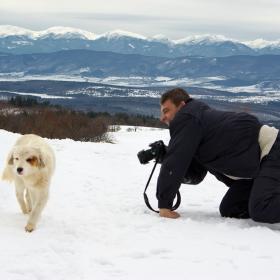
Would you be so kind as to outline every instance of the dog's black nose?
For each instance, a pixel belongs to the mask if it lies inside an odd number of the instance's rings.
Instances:
[[[18,169],[17,167],[17,172],[20,173],[24,170],[22,169],[24,168],[20,167]]]

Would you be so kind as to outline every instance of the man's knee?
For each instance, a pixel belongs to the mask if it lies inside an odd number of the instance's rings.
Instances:
[[[250,218],[249,212],[247,207],[245,206],[239,206],[237,205],[229,207],[226,204],[222,203],[221,202],[219,209],[221,216],[224,217],[234,218],[241,219],[246,219]]]
[[[271,222],[270,222],[268,217],[259,211],[255,209],[250,209],[249,211],[251,219],[256,222],[267,223],[273,223]]]
[[[277,215],[275,216],[274,210],[267,207],[261,203],[251,203],[253,202],[249,203],[249,213],[252,220],[256,222],[267,223],[274,224],[272,223],[277,223],[279,222],[279,218],[276,217],[280,215]]]

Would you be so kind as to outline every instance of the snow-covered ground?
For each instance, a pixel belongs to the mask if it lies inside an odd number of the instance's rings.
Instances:
[[[112,133],[116,143],[86,143],[69,140],[46,140],[54,149],[57,160],[57,167],[50,190],[50,198],[35,231],[26,234],[24,227],[28,217],[22,214],[14,194],[14,187],[6,182],[1,182],[0,193],[0,250],[1,254],[0,271],[0,278],[5,280],[38,279],[111,279],[142,280],[189,279],[193,280],[220,279],[234,280],[239,279],[280,279],[280,224],[273,225],[256,223],[251,220],[239,220],[220,217],[218,210],[219,204],[227,189],[210,175],[198,186],[181,185],[182,203],[178,210],[182,217],[176,220],[161,218],[146,207],[143,200],[143,192],[153,166],[153,162],[141,166],[136,155],[138,151],[149,148],[147,144],[162,139],[167,145],[169,138],[168,130],[144,128],[129,133],[126,126],[119,131]],[[1,153],[0,169],[3,169],[7,153],[19,135],[0,130]],[[151,205],[156,208],[155,187],[159,168],[158,166],[147,190]]]
[[[14,72],[12,73],[0,73],[0,82],[10,81],[24,81],[37,80],[82,82],[97,83],[101,85],[93,87],[91,86],[85,90],[81,90],[69,91],[64,94],[69,96],[44,94],[44,93],[21,92],[19,91],[9,93],[33,96],[50,99],[63,98],[72,99],[71,95],[76,94],[84,94],[99,97],[103,97],[98,88],[99,87],[111,85],[112,86],[131,87],[138,87],[139,89],[125,89],[129,92],[128,97],[147,97],[158,98],[160,94],[156,94],[152,89],[148,90],[145,90],[146,87],[193,87],[220,91],[217,93],[210,95],[197,95],[197,98],[208,98],[216,100],[225,100],[231,102],[249,102],[256,103],[279,102],[280,98],[280,85],[276,80],[272,86],[272,84],[261,81],[252,85],[244,86],[236,86],[218,85],[214,83],[225,79],[225,77],[218,76],[208,77],[192,78],[148,77],[142,77],[138,76],[132,77],[118,77],[114,76],[105,78],[89,77],[85,77],[79,74],[75,75],[51,75],[47,76],[33,75],[26,75],[22,72]],[[104,96],[105,97],[123,97],[123,94],[120,96],[115,92],[111,92]],[[228,94],[224,95],[223,91],[234,93],[234,96],[229,97]],[[6,90],[0,90],[0,94],[9,92]]]

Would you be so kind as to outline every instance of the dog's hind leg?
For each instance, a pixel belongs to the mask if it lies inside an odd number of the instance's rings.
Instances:
[[[48,200],[48,190],[44,189],[29,188],[29,194],[31,195],[32,205],[32,210],[29,216],[25,229],[27,232],[31,232],[34,230],[40,216]]]
[[[24,214],[28,214],[27,207],[24,198],[24,191],[26,188],[24,181],[20,178],[19,177],[15,177],[14,179],[15,189],[17,199],[22,211]]]

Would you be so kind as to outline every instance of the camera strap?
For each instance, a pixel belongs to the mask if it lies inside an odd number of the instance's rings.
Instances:
[[[156,158],[155,164],[153,168],[149,178],[146,185],[143,195],[144,195],[144,200],[146,205],[150,210],[155,212],[158,213],[160,212],[158,211],[153,209],[150,204],[148,198],[147,193],[146,195],[146,191],[148,187],[153,174],[155,169],[158,162],[158,161]],[[177,209],[180,205],[181,201],[181,196],[179,191],[178,189],[177,196],[177,200],[174,206],[172,206],[171,211],[173,211]]]

